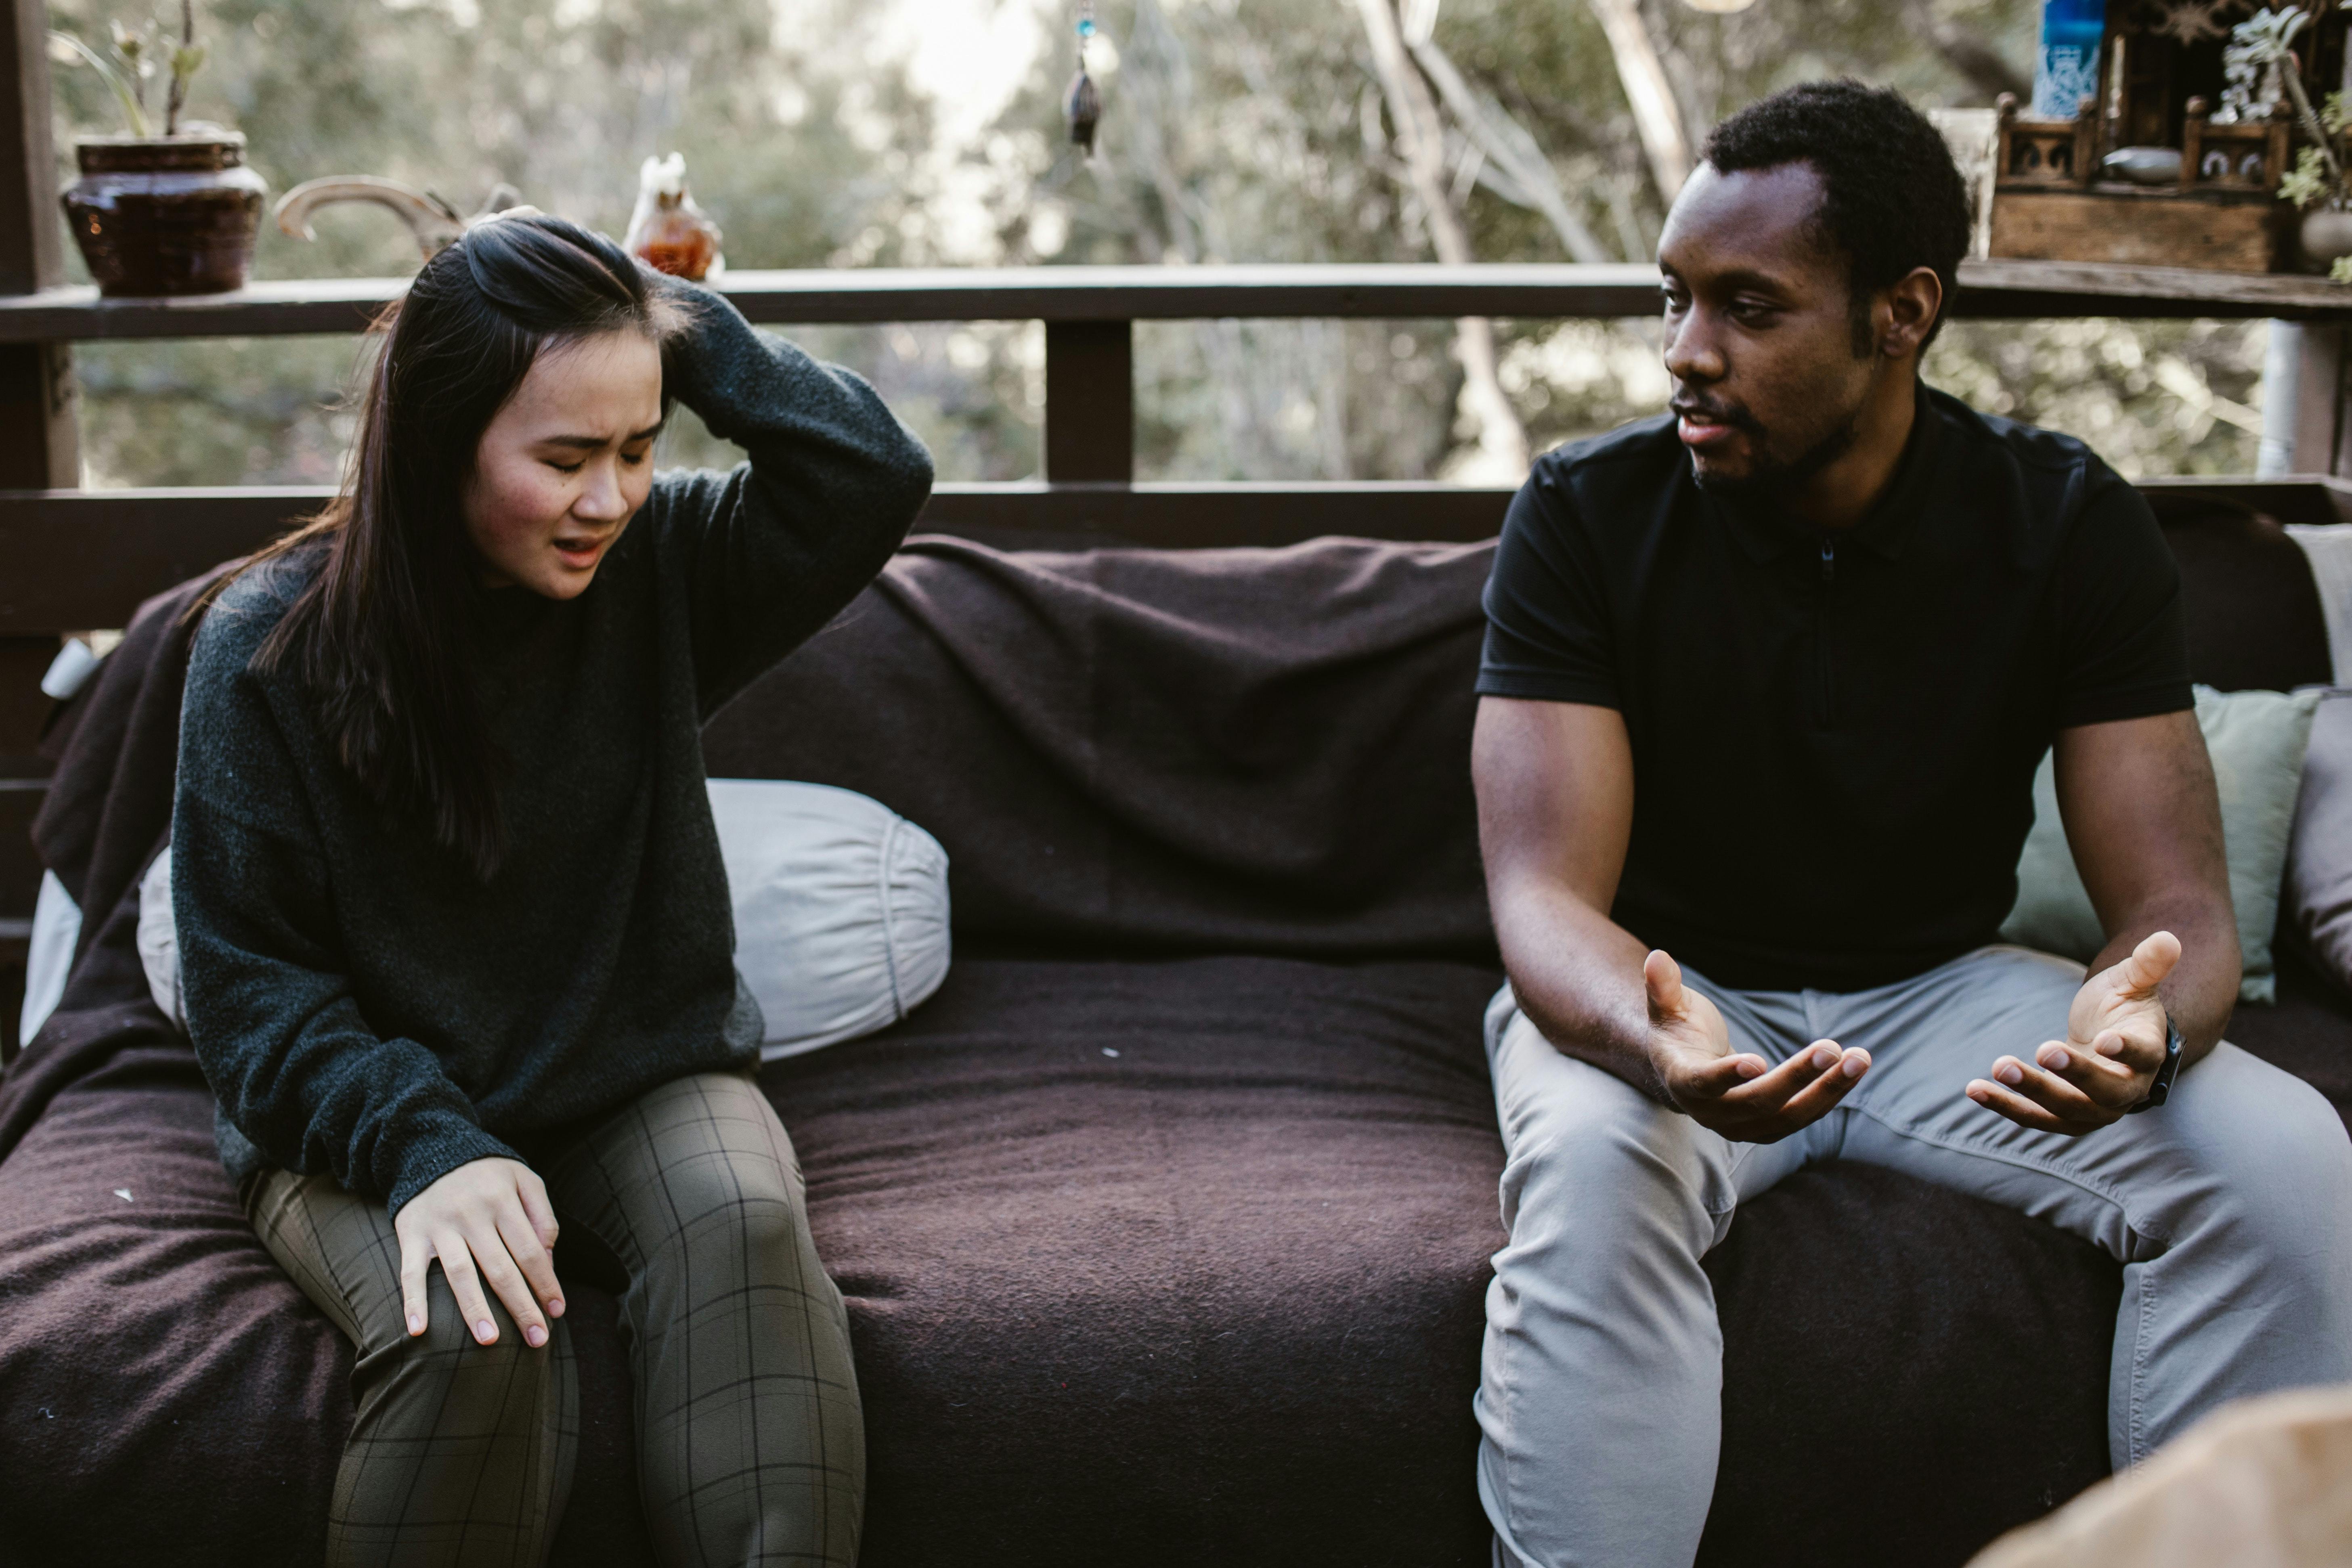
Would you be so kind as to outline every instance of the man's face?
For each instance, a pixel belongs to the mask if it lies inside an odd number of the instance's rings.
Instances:
[[[1885,363],[1871,344],[1858,354],[1847,261],[1824,243],[1812,222],[1825,195],[1819,174],[1809,163],[1793,163],[1727,174],[1701,163],[1673,205],[1659,242],[1660,265],[1664,277],[1665,364],[1675,384],[1671,405],[1702,483],[1782,489],[1811,478],[1852,447],[1867,397]]]

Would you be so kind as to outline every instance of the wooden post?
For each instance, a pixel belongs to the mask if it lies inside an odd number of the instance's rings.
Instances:
[[[2343,475],[2352,467],[2352,447],[2346,443],[2346,328],[2329,323],[2273,321],[2263,374],[2263,428],[2256,467],[2257,478],[2292,475]]]
[[[1055,483],[1087,482],[1131,483],[1133,479],[1134,426],[1131,322],[1125,321],[1046,322],[1045,365],[1046,397],[1043,458],[1044,477]]]
[[[62,281],[63,243],[55,184],[44,0],[6,0],[6,26],[0,28],[0,294],[29,293]],[[47,707],[36,684],[58,646],[54,637],[0,637],[0,1059],[13,1054],[23,989],[26,941],[39,873],[29,842],[29,825],[45,794],[48,764],[36,753],[38,724]],[[75,488],[79,481],[73,385],[68,345],[38,342],[0,345],[0,489]]]
[[[63,278],[62,237],[51,136],[44,0],[7,0],[9,26],[0,32],[0,293],[21,294],[57,285]],[[64,343],[0,346],[0,488],[74,488],[79,475],[69,353]]]

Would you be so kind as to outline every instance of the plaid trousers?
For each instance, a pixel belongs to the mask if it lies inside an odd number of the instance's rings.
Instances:
[[[631,1354],[642,1497],[657,1558],[664,1565],[854,1565],[863,1515],[864,1435],[844,1306],[808,1237],[802,1177],[786,1132],[751,1075],[714,1071],[666,1083],[536,1161],[562,1226],[591,1232],[627,1269],[620,1315]],[[290,1277],[354,1344],[353,1423],[338,1474],[328,1523],[330,1568],[540,1568],[568,1496],[578,1436],[577,1390],[569,1332],[560,1318],[545,1348],[531,1350],[493,1295],[498,1342],[481,1347],[467,1333],[436,1263],[428,1278],[429,1328],[413,1339],[403,1323],[397,1236],[384,1205],[347,1194],[329,1177],[268,1171],[247,1182],[245,1205],[258,1236]]]

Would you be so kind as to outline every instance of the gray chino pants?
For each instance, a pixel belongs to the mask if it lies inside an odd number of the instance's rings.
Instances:
[[[865,1441],[844,1305],[809,1239],[801,1174],[784,1128],[748,1072],[688,1075],[648,1091],[558,1152],[540,1169],[564,1234],[554,1249],[561,1276],[568,1237],[592,1232],[628,1270],[620,1307],[634,1387],[639,1486],[656,1558],[667,1568],[751,1564],[850,1568],[857,1555],[863,1501]],[[265,1244],[295,1282],[354,1343],[353,1418],[330,1509],[329,1568],[540,1568],[568,1498],[578,1435],[576,1381],[566,1320],[557,1319],[547,1347],[529,1349],[502,1304],[486,1291],[500,1337],[482,1347],[467,1334],[436,1262],[428,1277],[428,1331],[412,1339],[402,1322],[398,1240],[384,1205],[344,1193],[330,1177],[267,1171],[247,1184],[247,1212]]]
[[[2305,1083],[2225,1043],[2180,1078],[2168,1105],[2075,1140],[2022,1129],[1967,1100],[1962,1089],[2004,1052],[2023,1058],[2064,1030],[2082,967],[2017,948],[1993,947],[1894,985],[1853,994],[1732,992],[1685,973],[1721,1009],[1735,1047],[1779,1062],[1823,1037],[1872,1052],[1873,1068],[1836,1110],[1773,1145],[1732,1142],[1656,1104],[1610,1073],[1557,1051],[1519,1011],[1507,985],[1488,1008],[1486,1035],[1507,1158],[1500,1195],[1508,1240],[1495,1258],[1476,1413],[1483,1432],[1478,1480],[1503,1568],[1687,1568],[1700,1539],[1718,1460],[1722,1344],[1711,1290],[1698,1260],[1725,1236],[1738,1205],[1809,1163],[1843,1158],[1893,1167],[2032,1215],[2098,1245],[2126,1266],[2110,1377],[2110,1447],[2116,1468],[2137,1461],[2221,1401],[2284,1387],[2352,1380],[2352,1142],[2331,1106]]]

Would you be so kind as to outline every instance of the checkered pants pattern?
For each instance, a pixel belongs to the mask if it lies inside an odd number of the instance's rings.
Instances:
[[[854,1565],[857,1552],[864,1489],[864,1434],[844,1307],[808,1237],[802,1178],[784,1128],[750,1075],[710,1073],[685,1077],[650,1091],[539,1164],[562,1226],[591,1232],[627,1269],[621,1320],[631,1350],[641,1490],[657,1558],[664,1565]],[[540,1568],[562,1513],[578,1440],[577,1382],[563,1320],[544,1349],[532,1351],[493,1296],[498,1342],[474,1343],[436,1266],[430,1276],[428,1331],[412,1340],[402,1322],[398,1239],[383,1205],[346,1194],[330,1178],[269,1172],[247,1184],[246,1207],[258,1235],[292,1279],[354,1343],[354,1421],[338,1475],[329,1521],[330,1568]]]

